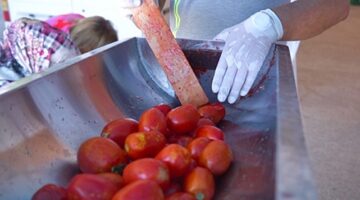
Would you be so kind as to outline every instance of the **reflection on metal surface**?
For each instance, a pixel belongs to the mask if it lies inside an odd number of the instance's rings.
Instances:
[[[59,66],[48,71],[34,76],[0,91],[0,199],[28,199],[42,185],[49,182],[65,186],[71,176],[78,172],[76,165],[76,152],[80,143],[89,137],[98,135],[106,122],[124,116],[138,118],[141,112],[153,105],[164,102],[175,106],[179,104],[161,69],[144,39],[136,38],[108,46],[71,61],[66,65]],[[288,199],[300,199],[300,192],[314,193],[313,186],[303,187],[302,184],[313,182],[308,175],[309,169],[301,128],[300,113],[289,110],[287,100],[293,107],[298,108],[291,69],[286,48],[278,46],[272,49],[249,96],[241,99],[235,105],[226,105],[227,111],[226,118],[220,125],[226,134],[226,139],[233,149],[235,159],[231,169],[217,181],[216,199]],[[210,100],[215,101],[216,97],[211,91],[211,81],[223,44],[218,42],[178,40]],[[279,139],[284,130],[290,133],[285,141]],[[291,173],[284,173],[288,166],[297,165]],[[285,156],[276,151],[280,149],[289,153]],[[283,183],[300,183],[297,185],[280,185]],[[277,195],[281,191],[289,196]],[[293,119],[292,123],[284,118]],[[293,154],[295,159],[289,160]],[[284,72],[279,75],[279,70]],[[289,150],[289,146],[295,147]]]
[[[295,78],[294,80],[292,68],[286,69],[286,64],[291,62],[289,53],[285,47],[279,47],[278,59],[277,60],[279,66],[278,101],[278,112],[277,133],[277,144],[278,144],[276,157],[277,159],[277,171],[276,175],[278,180],[276,195],[277,199],[294,199],[298,200],[307,199],[316,199],[316,192],[309,164],[310,162],[307,154],[301,121],[298,97],[296,93]]]

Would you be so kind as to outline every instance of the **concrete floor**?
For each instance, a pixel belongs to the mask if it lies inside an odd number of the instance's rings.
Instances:
[[[306,140],[315,178],[317,183],[319,200],[356,200],[360,199],[360,6],[351,8],[350,16],[346,20],[320,35],[314,38],[302,42],[298,55],[298,85],[302,110],[304,128]]]

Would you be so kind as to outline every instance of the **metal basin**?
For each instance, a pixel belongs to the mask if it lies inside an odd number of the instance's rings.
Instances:
[[[80,143],[89,137],[99,135],[102,128],[107,122],[124,116],[136,118],[146,109],[159,103],[167,103],[175,106],[179,105],[172,89],[144,39],[134,38],[107,46],[71,60],[64,64],[52,68],[45,72],[31,76],[0,90],[0,199],[30,199],[33,193],[45,183],[55,183],[65,186],[71,177],[79,171],[76,165],[76,152]],[[273,46],[249,96],[239,100],[233,105],[226,105],[227,116],[220,126],[226,133],[226,141],[231,145],[235,159],[229,171],[217,180],[216,199],[315,199],[316,197],[304,141],[296,89],[287,46]],[[179,42],[208,96],[211,101],[216,101],[216,97],[210,90],[212,78],[223,44],[218,42],[181,40]]]

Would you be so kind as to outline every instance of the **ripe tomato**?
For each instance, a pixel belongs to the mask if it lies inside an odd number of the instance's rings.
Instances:
[[[209,119],[207,118],[202,118],[198,121],[197,126],[198,127],[202,127],[200,126],[208,125],[215,126],[215,123]]]
[[[126,164],[127,160],[125,151],[120,148],[116,143],[109,139],[100,137],[95,137],[87,140],[81,145],[78,151],[77,158],[78,164],[82,172],[87,173],[96,173],[109,172],[122,165]]]
[[[211,141],[204,149],[201,153],[200,157],[199,158],[199,165],[207,168],[215,175],[220,175],[224,173],[229,167],[233,159],[232,153],[230,148],[224,141],[216,140],[215,141]]]
[[[191,137],[195,137],[196,136],[196,132],[198,128],[203,126],[208,125],[215,126],[215,125],[210,119],[204,118],[200,118],[197,124],[197,128],[194,130],[189,134]]]
[[[112,140],[118,144],[119,146],[123,148],[125,139],[129,134],[136,132],[138,132],[138,123],[136,120],[128,118],[124,118],[126,119],[120,119],[112,121],[105,126],[102,131],[101,136]]]
[[[160,104],[153,107],[156,108],[158,109],[166,116],[168,113],[172,108],[167,104],[161,103],[163,104]]]
[[[211,141],[209,138],[205,137],[198,137],[200,138],[195,138],[187,147],[193,159],[198,160],[199,157],[201,153],[208,143],[212,142]]]
[[[112,183],[119,188],[123,187],[124,185],[124,181],[122,176],[118,174],[114,173],[100,173],[102,174],[97,174],[100,176],[104,178],[108,181]]]
[[[200,167],[197,167],[185,177],[184,188],[185,191],[189,193],[194,195],[196,199],[209,200],[213,198],[215,191],[215,185],[214,178],[210,171],[208,169]]]
[[[126,138],[125,143],[125,150],[132,159],[136,159],[148,157],[154,157],[166,144],[166,140],[165,136],[161,133],[157,131],[151,131],[149,132],[140,132],[131,134]]]
[[[167,142],[171,144],[173,143],[178,144],[184,147],[186,147],[193,139],[194,138],[187,136],[183,136],[173,135],[166,141],[169,141]]]
[[[205,125],[201,127],[199,127],[196,131],[196,137],[206,137],[213,140],[224,140],[224,132],[220,129],[214,126]]]
[[[205,118],[207,118],[211,120],[216,124],[218,123],[224,118],[225,114],[225,107],[220,103],[210,103],[212,104],[205,105],[199,108],[198,111],[201,116]]]
[[[70,182],[67,189],[68,200],[111,200],[114,195],[120,188],[119,186],[112,183],[112,182],[101,176],[93,174],[79,174],[74,177]]]
[[[165,199],[166,200],[196,200],[194,196],[191,194],[184,192],[177,192],[179,193],[175,193]]]
[[[127,165],[124,170],[123,173],[124,180],[126,184],[139,180],[150,180],[154,181],[158,184],[164,189],[166,189],[169,185],[170,181],[170,177],[168,167],[162,162],[158,160],[151,158],[145,158],[137,160],[136,160]]]
[[[157,183],[153,181],[149,180],[138,180],[127,185],[115,194],[115,196],[111,199],[114,200],[162,200],[164,199],[164,195],[161,189]]]
[[[186,173],[187,174],[191,172],[191,171],[197,167],[198,167],[197,161],[196,160],[192,158],[188,169]]]
[[[186,136],[180,136],[179,138],[178,136],[176,143],[184,147],[186,147],[193,139],[192,137]]]
[[[182,186],[180,182],[181,181],[176,180],[175,182],[174,180],[170,183],[169,187],[167,187],[164,191],[165,196],[169,196],[175,193],[183,191],[182,190]]]
[[[147,110],[141,115],[139,122],[139,131],[147,131],[145,132],[152,131],[158,131],[164,134],[168,133],[167,132],[167,127],[166,118],[165,116],[159,109],[155,108],[151,108]]]
[[[168,114],[167,117],[167,124],[170,130],[174,132],[174,133],[181,134],[189,133],[195,129],[200,118],[200,116],[198,112],[194,106],[192,105],[183,105],[171,110]]]
[[[169,168],[170,172],[170,176],[173,178],[179,177],[184,175],[187,171],[191,162],[191,156],[188,150],[185,148],[177,144],[170,144],[164,148],[156,155],[155,159],[157,159],[163,161]]]
[[[37,191],[32,197],[32,200],[67,200],[67,195],[66,190],[62,187],[52,184],[46,184],[38,190]]]

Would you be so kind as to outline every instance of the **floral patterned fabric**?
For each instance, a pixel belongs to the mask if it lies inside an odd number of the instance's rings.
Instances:
[[[67,59],[80,54],[79,51],[70,38],[68,34],[58,29],[52,27],[48,24],[44,22],[36,20],[24,18],[18,19],[20,20],[15,21],[8,26],[4,32],[4,40],[0,48],[0,86],[15,80],[15,76],[9,76],[11,71],[18,75],[18,78],[30,75],[34,73],[40,72],[48,68],[53,64],[65,61]],[[10,80],[9,77],[13,77]]]

